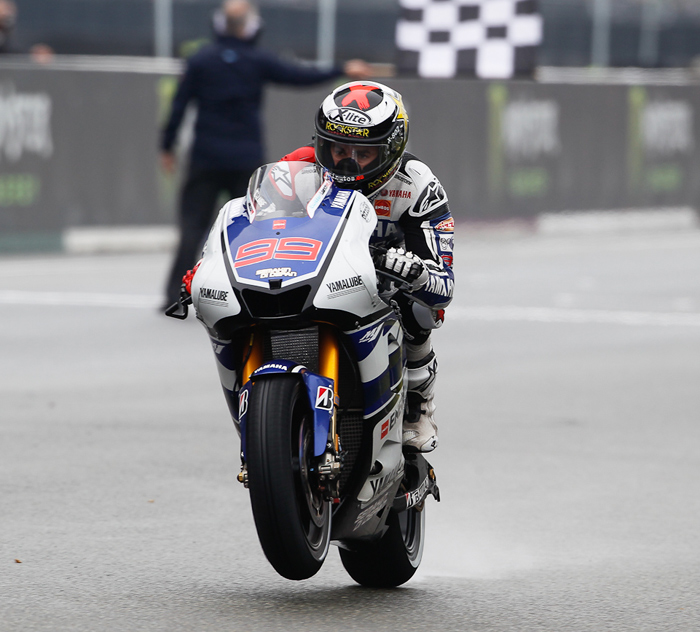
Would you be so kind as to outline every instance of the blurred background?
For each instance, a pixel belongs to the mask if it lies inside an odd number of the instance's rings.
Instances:
[[[615,210],[641,212],[661,212],[664,221],[694,226],[700,203],[698,117],[700,106],[700,2],[687,0],[520,0],[541,14],[540,42],[518,76],[429,78],[397,70],[397,22],[408,15],[400,0],[259,0],[264,27],[260,45],[288,59],[324,66],[357,57],[375,64],[377,79],[391,84],[405,95],[412,124],[409,149],[430,165],[447,188],[457,220],[480,222],[515,220],[537,225],[572,213]],[[212,15],[220,4],[214,0],[18,0],[0,35],[0,177],[0,252],[136,247],[171,247],[179,177],[163,174],[158,168],[158,134],[171,103],[184,60],[212,37]],[[267,158],[271,160],[310,140],[312,115],[330,86],[300,90],[272,87],[266,92],[265,119]],[[180,137],[180,153],[186,156],[193,114]],[[97,230],[112,229],[110,238]]]
[[[259,0],[265,27],[260,45],[287,58],[322,64],[361,56],[374,64],[377,78],[403,93],[411,121],[410,150],[429,165],[445,186],[458,225],[455,258],[457,291],[444,328],[434,336],[441,367],[437,394],[441,444],[434,457],[444,501],[429,507],[429,538],[421,574],[405,591],[353,591],[334,553],[317,579],[294,587],[275,576],[258,548],[246,492],[236,481],[239,444],[224,401],[207,337],[193,317],[183,323],[164,317],[159,309],[176,234],[175,208],[182,172],[170,176],[159,169],[159,136],[186,57],[209,39],[216,2],[209,0],[15,0],[16,11],[0,0],[0,438],[0,630],[104,630],[307,630],[333,622],[353,630],[621,630],[697,630],[700,617],[700,532],[698,388],[700,373],[700,119],[700,0],[540,0],[541,41],[519,78],[430,78],[400,73],[395,46],[397,20],[408,17],[398,0]],[[310,141],[315,110],[332,85],[309,88],[267,88],[264,113],[267,156],[270,161]],[[178,149],[184,159],[191,138],[191,112]]]
[[[610,38],[609,65],[655,68],[688,67],[700,58],[700,3],[693,0],[540,0],[539,5],[544,21],[544,36],[539,55],[540,64],[546,66],[587,66],[593,62],[592,38],[600,20],[609,21]],[[100,55],[152,55],[156,53],[154,37],[157,0],[18,0],[20,12],[16,36],[17,47],[27,49],[37,42],[44,42],[61,54]],[[361,57],[373,62],[392,62],[394,57],[394,30],[399,11],[398,0],[340,0],[337,4],[337,25],[336,50],[339,58]],[[266,25],[261,44],[274,51],[299,58],[312,59],[316,57],[316,32],[319,0],[260,0],[258,4]],[[219,3],[215,0],[172,0],[172,49],[177,54],[186,53],[190,45],[208,36],[211,15]]]

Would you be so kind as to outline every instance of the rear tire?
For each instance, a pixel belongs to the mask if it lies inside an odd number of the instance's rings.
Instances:
[[[382,588],[396,587],[408,581],[415,573],[422,559],[425,528],[425,511],[419,511],[414,507],[398,514],[392,511],[387,520],[389,527],[384,536],[376,542],[364,543],[357,543],[352,550],[340,549],[341,560],[346,570],[355,581],[364,586]]]
[[[331,509],[330,503],[324,500],[319,491],[313,462],[313,418],[304,386],[298,376],[277,375],[256,382],[252,389],[246,423],[246,456],[251,504],[260,543],[268,560],[280,575],[293,580],[307,579],[317,573],[326,557],[330,543]]]

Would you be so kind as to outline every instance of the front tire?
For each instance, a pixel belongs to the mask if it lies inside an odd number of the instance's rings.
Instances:
[[[319,492],[313,454],[313,418],[304,386],[298,376],[278,375],[256,381],[251,393],[246,425],[246,455],[251,503],[259,539],[266,557],[279,574],[288,579],[297,580],[307,579],[317,573],[326,557],[330,543],[331,507]]]
[[[348,574],[358,583],[364,586],[380,588],[389,588],[398,586],[408,581],[415,574],[421,561],[424,544],[425,522],[425,512],[414,507],[397,514],[392,511],[387,520],[389,528],[382,538],[375,542],[356,544],[352,550],[340,549],[341,560]]]

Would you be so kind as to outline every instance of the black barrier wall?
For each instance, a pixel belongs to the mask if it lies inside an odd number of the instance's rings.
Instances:
[[[173,213],[159,204],[156,137],[159,78],[146,74],[37,70],[0,72],[0,231],[6,234],[30,231],[55,232],[71,226],[145,224],[170,222]]]
[[[700,205],[698,115],[700,108],[700,86],[561,85],[514,82],[395,80],[388,82],[404,95],[411,121],[409,149],[430,165],[446,187],[455,217],[466,219],[528,218],[544,212]],[[175,83],[175,78],[151,73],[54,70],[50,68],[10,69],[0,67],[0,235],[5,241],[26,232],[57,233],[68,227],[158,224],[173,223],[175,183],[159,174],[157,146],[159,124]],[[311,140],[313,114],[331,86],[304,90],[271,88],[267,95],[265,114],[269,161]]]
[[[700,109],[700,86],[553,85],[524,82],[497,83],[466,81],[393,80],[390,84],[404,95],[410,119],[409,150],[428,163],[447,189],[455,216],[474,219],[492,219],[510,217],[531,217],[544,212],[700,205],[698,126],[697,116]],[[290,147],[310,141],[312,114],[327,91],[317,89],[304,94],[281,89],[271,92],[267,110],[270,156],[283,155]],[[298,121],[302,111],[308,120]]]

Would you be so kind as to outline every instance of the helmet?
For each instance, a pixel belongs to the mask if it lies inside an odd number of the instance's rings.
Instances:
[[[315,149],[316,161],[330,172],[331,176],[339,187],[361,190],[366,196],[375,193],[396,173],[407,144],[408,134],[408,118],[399,93],[380,83],[356,81],[337,87],[323,102],[317,113],[315,121]],[[372,158],[369,162],[358,159],[359,153]],[[340,154],[337,147],[341,147],[345,150]]]

